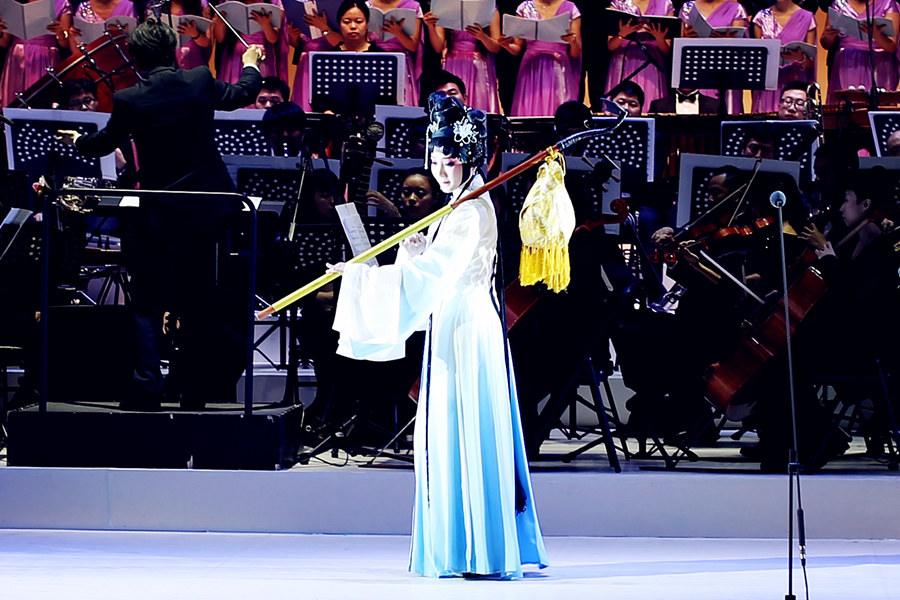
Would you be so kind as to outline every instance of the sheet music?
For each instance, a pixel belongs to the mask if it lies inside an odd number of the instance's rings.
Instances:
[[[561,38],[569,31],[571,22],[571,15],[567,13],[548,19],[528,19],[511,15],[503,15],[503,32],[506,36],[529,40],[564,43]]]
[[[55,19],[55,0],[39,0],[26,4],[21,4],[13,0],[0,0],[0,15],[5,23],[9,34],[22,40],[29,40],[42,35],[48,34],[47,26]]]
[[[467,26],[476,24],[485,28],[491,24],[495,10],[495,0],[433,0],[431,10],[439,18],[438,25],[447,29],[464,30]]]
[[[335,206],[342,227],[349,243],[353,256],[356,256],[372,247],[364,225],[354,203],[350,202],[345,203],[337,204]],[[373,258],[364,263],[373,266],[377,266],[377,261]]]
[[[861,31],[861,27],[865,24],[865,20],[859,20],[839,12],[833,8],[829,8],[828,14],[830,26],[838,30],[843,35],[862,41],[868,41],[869,36]],[[883,25],[882,32],[887,36],[895,36],[892,20],[884,17],[877,17],[874,19],[875,27],[879,27]]]
[[[311,39],[317,39],[323,35],[320,29],[308,26],[303,19],[303,15],[312,15],[316,13],[325,15],[329,26],[332,31],[340,32],[340,27],[337,17],[337,11],[343,0],[283,0],[283,5],[285,20],[300,30],[305,35]]]
[[[799,41],[791,42],[782,46],[781,49],[782,54],[794,50],[800,50],[805,56],[815,60],[817,51],[816,46],[811,44]],[[793,62],[793,59],[787,59],[782,56],[781,64],[785,65]]]
[[[391,19],[397,22],[402,21],[402,31],[411,37],[415,33],[416,21],[417,19],[415,10],[398,8],[384,12],[374,7],[370,7],[370,17],[368,27],[368,31],[375,34],[380,41],[386,41],[395,37],[394,35],[382,30],[385,21]]]
[[[246,4],[233,0],[217,5],[219,11],[225,13],[225,17],[230,24],[239,32],[250,35],[262,31],[262,27],[255,21],[249,17],[252,12],[263,13],[271,13],[271,22],[274,27],[280,27],[282,20],[283,12],[282,8],[272,4],[262,3]]]
[[[704,38],[713,37],[713,33],[717,33],[726,35],[735,34],[735,37],[744,37],[747,27],[712,27],[704,16],[699,10],[695,4],[688,18],[688,23],[697,33],[699,37]]]
[[[90,43],[104,35],[107,29],[111,26],[117,27],[129,35],[137,26],[137,19],[127,16],[117,16],[111,17],[105,21],[97,23],[92,23],[85,20],[77,15],[74,20],[74,24],[77,29],[81,31],[81,40],[86,43]]]
[[[211,20],[201,17],[193,15],[173,15],[173,24],[177,33],[178,25],[183,23],[192,22],[196,25],[198,30],[201,35],[205,34],[211,25]],[[191,37],[189,35],[179,34],[179,45],[182,46],[186,45],[191,41]]]

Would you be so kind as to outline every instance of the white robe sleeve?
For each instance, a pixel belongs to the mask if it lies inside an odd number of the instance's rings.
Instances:
[[[485,220],[491,218],[490,200],[483,197],[465,202],[434,226],[438,228],[430,245],[420,255],[408,257],[402,251],[394,265],[375,267],[359,264],[346,264],[335,314],[334,329],[341,334],[337,353],[352,358],[380,361],[402,358],[405,340],[415,331],[422,329],[441,301],[457,293],[457,285],[478,248]]]

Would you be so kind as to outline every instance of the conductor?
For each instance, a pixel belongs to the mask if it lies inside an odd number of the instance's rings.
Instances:
[[[165,330],[175,336],[167,396],[188,409],[202,409],[208,401],[226,402],[235,400],[235,387],[243,368],[243,324],[246,312],[235,284],[241,277],[223,275],[216,250],[224,219],[233,211],[226,199],[142,197],[139,214],[123,244],[132,278],[132,306],[135,324],[134,391],[120,406],[132,410],[159,410],[164,382],[160,369],[160,333]],[[84,135],[66,129],[59,132],[59,140],[74,146],[85,156],[102,156],[133,140],[138,164],[138,180],[142,190],[231,192],[235,189],[217,149],[214,134],[214,111],[238,109],[252,103],[262,84],[258,65],[263,56],[259,46],[251,46],[243,53],[243,72],[237,85],[217,81],[206,66],[181,71],[175,61],[176,33],[160,20],[149,19],[134,30],[129,41],[129,52],[145,78],[134,86],[114,93],[112,113],[104,130]]]

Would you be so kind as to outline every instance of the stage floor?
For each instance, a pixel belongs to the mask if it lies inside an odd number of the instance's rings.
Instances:
[[[590,598],[624,600],[754,600],[783,598],[787,590],[787,543],[783,540],[550,537],[546,539],[551,567],[527,572],[525,579],[510,582],[462,580],[431,580],[410,575],[406,570],[409,538],[405,536],[368,536],[0,530],[0,597],[18,600],[178,599],[297,598],[354,600],[467,598],[472,599]],[[900,587],[900,541],[842,540],[817,540],[810,542],[808,565],[810,597],[815,600],[857,598],[894,600]],[[804,599],[803,576],[798,566],[794,573],[794,595]]]

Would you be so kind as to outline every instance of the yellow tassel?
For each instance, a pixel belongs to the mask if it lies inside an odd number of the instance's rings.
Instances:
[[[521,211],[519,223],[522,240],[522,249],[520,261],[520,284],[529,285],[542,281],[552,290],[557,292],[566,288],[570,281],[570,269],[568,249],[568,241],[574,229],[575,221],[574,210],[564,185],[564,159],[558,152],[552,151],[544,164],[540,167],[536,182],[530,191]]]

